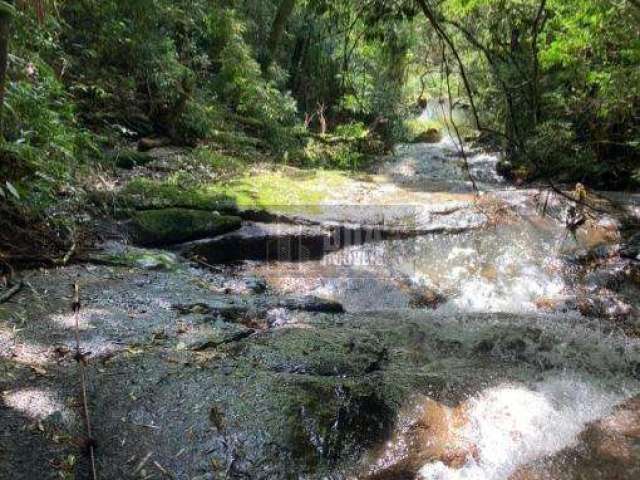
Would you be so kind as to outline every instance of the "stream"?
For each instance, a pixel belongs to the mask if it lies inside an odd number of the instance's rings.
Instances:
[[[467,479],[496,480],[511,478],[635,478],[638,467],[639,438],[630,448],[622,438],[620,449],[596,447],[596,459],[580,460],[575,451],[592,448],[583,433],[595,422],[613,414],[617,405],[639,393],[640,341],[627,333],[638,323],[638,284],[629,280],[629,262],[619,258],[621,211],[594,215],[574,235],[564,225],[570,202],[565,198],[541,189],[515,189],[496,173],[497,155],[470,150],[467,161],[480,193],[472,209],[455,201],[446,203],[444,210],[462,209],[460,232],[448,231],[370,242],[347,236],[332,243],[320,259],[304,262],[254,262],[244,267],[246,274],[257,274],[282,293],[304,293],[340,302],[352,317],[422,324],[433,348],[426,356],[433,363],[460,360],[461,367],[447,373],[459,377],[462,388],[439,395],[440,418],[434,421],[424,400],[416,400],[417,410],[409,413],[375,464],[373,478]],[[399,146],[393,159],[380,169],[397,186],[416,192],[468,194],[473,188],[454,140],[447,137],[439,143]],[[405,225],[419,224],[424,205],[406,205]],[[428,440],[418,435],[422,414],[428,416]],[[637,414],[625,419],[637,430],[639,426]],[[637,214],[637,205],[631,204],[625,214]],[[439,424],[447,432],[435,431],[431,423]],[[452,421],[458,415],[465,420]]]
[[[247,215],[239,230],[163,250],[141,250],[116,240],[105,243],[99,262],[25,272],[25,287],[0,314],[0,478],[32,479],[77,470],[81,478],[89,469],[77,446],[84,433],[74,356],[76,320],[81,347],[88,353],[87,382],[92,425],[99,444],[96,461],[101,478],[208,480],[218,479],[455,480],[586,480],[640,478],[640,244],[637,232],[640,202],[632,194],[589,192],[588,200],[598,211],[578,208],[565,196],[541,187],[517,188],[495,173],[499,156],[467,145],[467,162],[479,191],[475,193],[455,141],[447,136],[438,143],[402,145],[367,175],[357,175],[320,205],[287,207],[283,212]],[[79,283],[83,307],[77,318],[70,312],[71,284]],[[572,207],[583,219],[573,233],[565,226]]]

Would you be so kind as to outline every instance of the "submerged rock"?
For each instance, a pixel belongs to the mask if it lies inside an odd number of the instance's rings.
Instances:
[[[232,322],[240,322],[248,320],[259,321],[265,320],[271,311],[278,309],[289,311],[299,311],[319,313],[330,313],[337,314],[344,313],[344,309],[341,303],[311,296],[268,299],[258,298],[246,303],[238,304],[209,304],[201,303],[172,305],[173,308],[183,315],[192,314],[211,315],[215,318],[219,318]]]
[[[242,220],[238,217],[221,215],[216,212],[175,208],[170,208],[161,210],[149,210],[137,212],[133,215],[131,228],[134,241],[139,244],[146,245],[166,245],[175,244],[209,236],[219,235],[240,228]]]
[[[338,330],[323,331],[307,328],[286,328],[272,331],[268,336],[257,338],[243,350],[243,358],[249,359],[253,364],[272,371],[295,374],[342,378],[347,377],[359,378],[381,370],[388,361],[389,350],[374,336],[363,333],[356,336],[348,332],[342,332]]]
[[[239,324],[229,323],[219,321],[214,323],[208,328],[203,329],[192,336],[186,345],[190,350],[199,351],[217,347],[221,345],[241,340],[253,334],[254,330]]]
[[[172,270],[178,267],[179,261],[177,255],[170,252],[129,246],[115,242],[111,242],[103,245],[104,250],[90,255],[87,259],[90,263],[119,266],[137,267],[146,270]]]

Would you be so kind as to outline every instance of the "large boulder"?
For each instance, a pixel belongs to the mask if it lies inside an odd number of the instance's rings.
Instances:
[[[242,220],[238,217],[222,215],[216,212],[175,208],[140,211],[134,214],[131,223],[131,232],[134,242],[143,245],[169,245],[222,234],[240,228]]]

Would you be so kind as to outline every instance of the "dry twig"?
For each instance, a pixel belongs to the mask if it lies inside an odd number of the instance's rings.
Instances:
[[[81,307],[79,287],[78,283],[74,283],[74,294],[72,306],[72,310],[74,314],[75,324],[76,353],[74,357],[78,363],[79,367],[82,400],[84,417],[87,435],[86,446],[88,450],[90,458],[92,476],[92,480],[97,480],[95,457],[96,440],[93,437],[89,412],[87,391],[86,384],[86,374],[85,370],[86,364],[86,355],[81,353],[80,345],[79,324],[79,315]]]

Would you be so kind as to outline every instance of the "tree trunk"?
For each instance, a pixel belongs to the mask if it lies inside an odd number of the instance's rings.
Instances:
[[[3,118],[5,92],[6,90],[6,80],[8,65],[8,49],[10,37],[10,30],[12,19],[12,14],[11,10],[13,7],[12,2],[5,2],[4,3],[9,4],[10,8],[5,10],[0,11],[0,137],[4,137]]]
[[[294,9],[296,0],[282,0],[280,4],[273,22],[267,45],[267,57],[264,65],[263,66],[265,70],[270,66],[282,36],[287,21]]]

